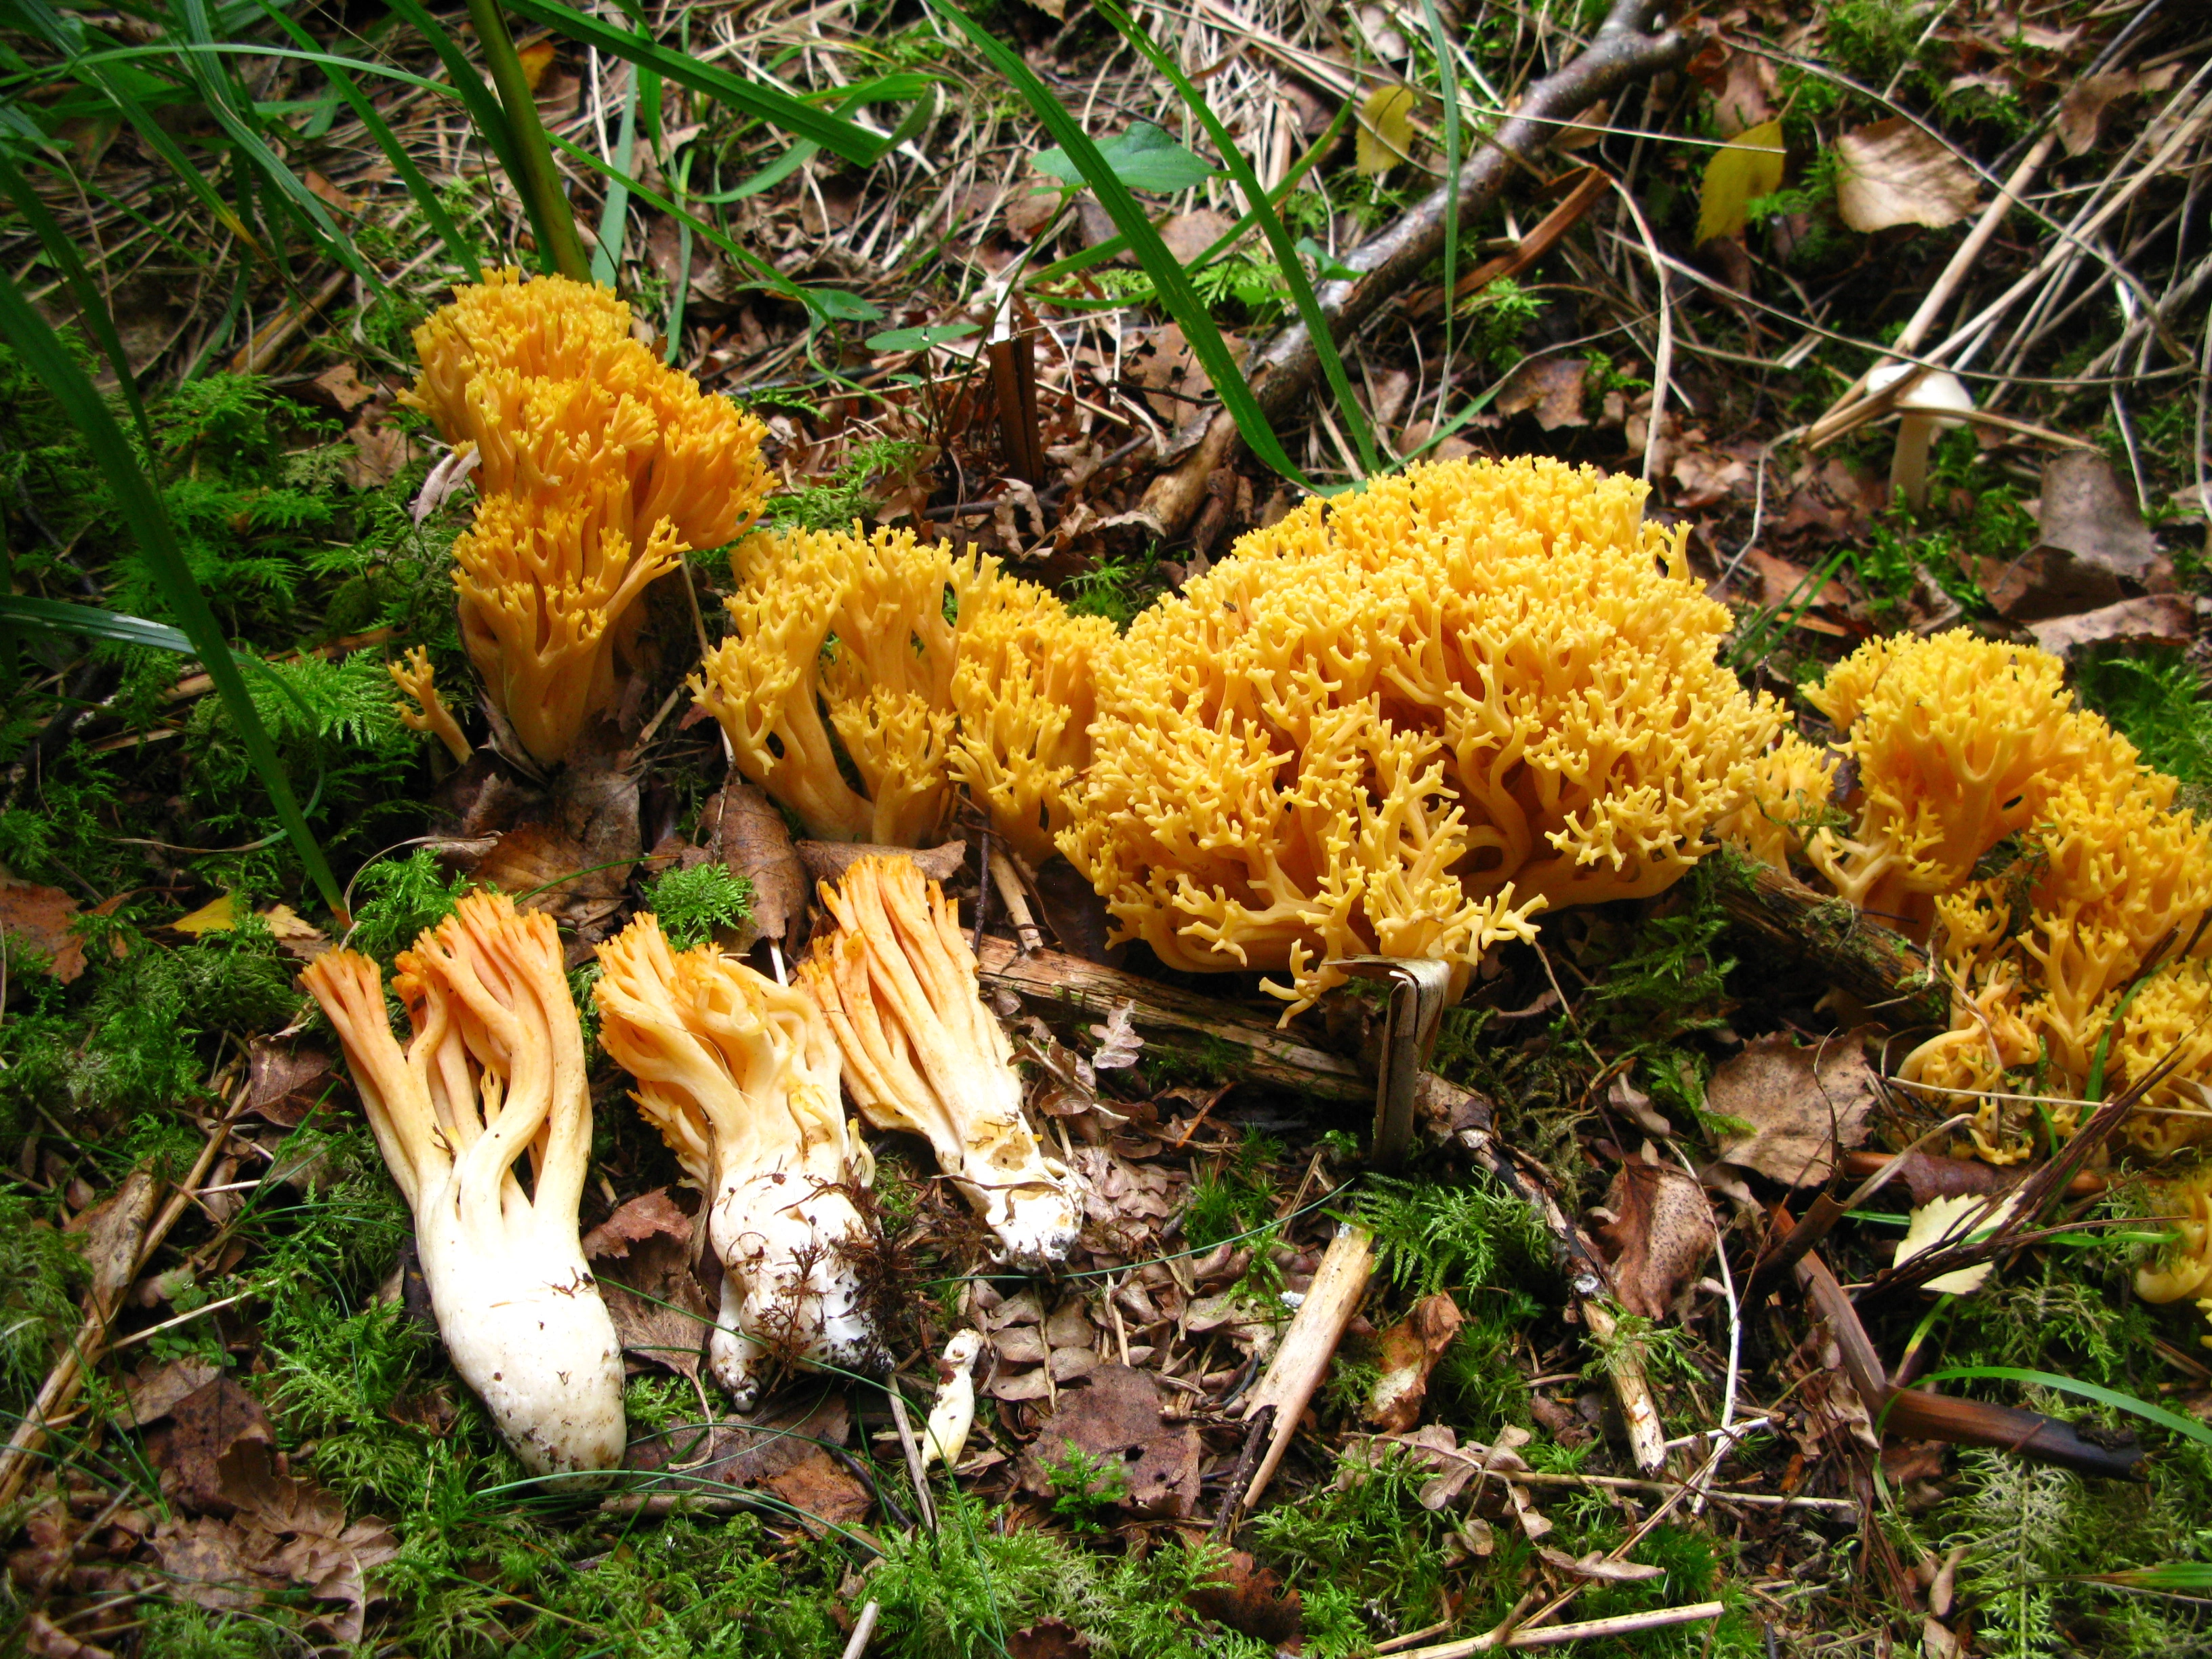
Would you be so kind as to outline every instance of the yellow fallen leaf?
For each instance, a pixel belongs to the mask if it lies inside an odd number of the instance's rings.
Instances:
[[[517,56],[523,70],[526,86],[531,92],[537,93],[548,70],[555,61],[557,49],[550,38],[520,46],[517,50]]]
[[[1401,85],[1382,86],[1369,94],[1360,108],[1356,137],[1356,167],[1362,175],[1381,176],[1397,165],[1410,161],[1413,136],[1412,117],[1415,96],[1411,88]]]
[[[279,903],[258,914],[270,927],[272,934],[279,940],[319,939],[325,937],[320,930],[301,917],[288,906]]]
[[[236,905],[234,895],[224,894],[171,924],[176,931],[196,935],[234,930],[236,925]]]
[[[1899,1267],[1936,1247],[1985,1237],[2008,1221],[2017,1204],[2017,1192],[1993,1208],[1990,1200],[1970,1194],[1937,1197],[1911,1211],[1906,1234],[1897,1246],[1893,1262]],[[1929,1293],[1970,1295],[1987,1279],[1993,1264],[1985,1262],[1933,1278],[1921,1287]]]
[[[1715,152],[1707,164],[1700,191],[1697,244],[1740,235],[1746,227],[1748,204],[1778,189],[1784,176],[1784,151],[1782,125],[1778,118],[1749,128]]]

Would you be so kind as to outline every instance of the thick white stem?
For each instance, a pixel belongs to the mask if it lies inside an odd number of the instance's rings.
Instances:
[[[599,1472],[618,1467],[626,1445],[623,1363],[619,1340],[572,1232],[562,1241],[543,1237],[544,1230],[521,1229],[506,1249],[488,1250],[463,1231],[454,1176],[427,1197],[416,1217],[417,1245],[437,1323],[457,1371],[486,1404],[501,1434],[534,1474]]]
[[[744,1404],[758,1392],[755,1367],[766,1351],[808,1367],[866,1371],[881,1370],[888,1361],[866,1316],[857,1258],[868,1238],[866,1223],[847,1194],[805,1173],[773,1170],[726,1178],[709,1217],[709,1239],[724,1267],[722,1310],[708,1352],[717,1379]]]

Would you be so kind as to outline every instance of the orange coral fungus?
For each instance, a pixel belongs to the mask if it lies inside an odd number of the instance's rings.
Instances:
[[[465,762],[472,749],[453,714],[440,696],[434,683],[434,673],[427,649],[417,646],[410,652],[403,663],[387,664],[387,671],[403,695],[418,705],[417,708],[401,708],[400,719],[411,730],[436,736],[457,763]]]
[[[769,483],[758,449],[764,430],[756,419],[662,364],[629,334],[629,308],[605,290],[553,276],[524,283],[507,271],[489,273],[416,332],[423,370],[404,402],[429,415],[449,441],[475,448],[483,504],[473,528],[455,544],[455,579],[465,641],[496,706],[531,757],[548,764],[563,758],[590,720],[615,708],[617,677],[641,621],[636,599],[689,549],[718,546],[739,533],[756,514]]]
[[[1215,569],[1138,617],[1097,675],[1100,709],[1078,821],[1058,843],[1104,896],[1123,936],[1141,938],[1170,965],[1185,969],[1289,968],[1293,1013],[1342,977],[1325,959],[1369,951],[1441,958],[1464,972],[1494,940],[1530,935],[1536,908],[1659,892],[1700,856],[1708,830],[1741,805],[1753,763],[1780,723],[1771,701],[1751,699],[1713,655],[1729,612],[1667,568],[1679,556],[1680,534],[1640,521],[1644,485],[1546,459],[1426,465],[1334,501],[1310,500],[1273,527],[1247,535]]]
[[[738,769],[824,838],[916,846],[942,830],[955,782],[965,782],[1000,830],[1032,862],[1050,855],[1052,833],[1070,821],[1069,790],[1088,757],[1093,665],[1114,632],[1103,619],[1076,617],[1044,590],[1005,574],[993,558],[918,542],[910,531],[879,531],[872,538],[843,530],[753,538],[739,551],[740,589],[726,602],[733,628],[694,685],[701,705],[722,722]],[[856,790],[842,772],[840,750],[860,782]]]

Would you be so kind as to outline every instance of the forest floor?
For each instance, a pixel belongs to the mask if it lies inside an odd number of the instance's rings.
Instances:
[[[1952,1108],[1885,1076],[1913,1031],[1948,1017],[1910,939],[1717,853],[1660,895],[1545,913],[1442,1016],[1410,1150],[1373,1161],[1382,996],[1340,992],[1282,1030],[1261,975],[1176,973],[1103,945],[1103,915],[1060,860],[1032,875],[1048,950],[1022,956],[980,836],[956,823],[945,888],[975,923],[1047,1147],[1083,1177],[1080,1242],[1042,1278],[999,1266],[924,1140],[876,1136],[877,1297],[896,1368],[887,1379],[792,1372],[742,1414],[702,1368],[699,1195],[595,1047],[594,1139],[580,1221],[629,1353],[627,1470],[611,1491],[532,1479],[447,1363],[428,1308],[408,1218],[301,964],[340,938],[385,965],[471,884],[526,894],[553,912],[586,1012],[593,943],[650,908],[673,937],[733,937],[764,889],[799,894],[782,941],[803,948],[810,849],[726,833],[733,783],[720,730],[679,696],[733,581],[726,549],[650,596],[659,644],[578,810],[518,826],[483,750],[459,769],[402,720],[386,665],[415,647],[467,686],[450,550],[471,507],[422,415],[411,331],[466,280],[468,258],[535,264],[544,232],[485,132],[477,37],[459,11],[134,1],[98,10],[0,3],[0,151],[82,266],[128,361],[145,424],[128,440],[228,638],[270,666],[250,688],[343,890],[341,918],[217,688],[172,636],[58,632],[46,612],[0,609],[0,1650],[201,1659],[308,1653],[678,1655],[1362,1655],[1537,1645],[1606,1656],[2212,1652],[2212,1356],[2189,1299],[2152,1305],[2136,1270],[2181,1241],[2158,1182],[2192,1168],[2186,1127],[2065,1158],[2048,1115],[2013,1113],[2009,1162],[1944,1127]],[[512,18],[587,256],[644,339],[766,422],[771,523],[817,530],[860,520],[977,545],[1085,615],[1131,620],[1320,491],[1428,459],[1553,455],[1645,479],[1689,572],[1734,617],[1723,657],[1818,740],[1828,732],[1797,695],[1866,640],[1957,627],[2063,659],[2069,685],[2182,788],[2212,800],[2212,31],[2176,0],[1746,0],[1621,32],[1589,0],[854,0],[591,11],[530,0]],[[0,532],[17,599],[185,624],[80,414],[18,338],[0,344]],[[1985,1282],[1935,1295],[1887,1277],[1909,1211],[2042,1181]],[[58,330],[116,421],[135,420],[66,261],[20,197],[0,222],[10,289]],[[1911,443],[1865,371],[1899,352],[1956,373],[1973,408],[1934,435],[1923,507],[1892,499]],[[1308,373],[1286,402],[1248,371],[1297,326],[1304,283],[1358,316],[1340,395]],[[985,1338],[975,1424],[958,1466],[916,1481],[919,1424],[957,1330]],[[778,87],[888,143],[872,161],[798,141],[728,92]],[[1074,117],[1155,228],[1161,250],[1130,243],[1042,113]],[[1192,100],[1202,97],[1276,201],[1302,282],[1286,282]],[[1285,1346],[1320,1340],[1326,1375],[1279,1424],[1246,1416]],[[1431,198],[1513,112],[1553,112],[1448,216]],[[1372,1278],[1317,1340],[1297,1317],[1357,1240]],[[1429,234],[1441,252],[1361,295],[1376,248]],[[1281,453],[1258,459],[1223,404],[1258,395]],[[1242,1499],[1278,1429],[1286,1449],[1256,1501]]]

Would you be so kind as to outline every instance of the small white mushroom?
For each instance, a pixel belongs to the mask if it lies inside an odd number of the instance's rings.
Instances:
[[[1885,363],[1869,372],[1869,392],[1878,394],[1907,376],[1915,376],[1899,397],[1894,406],[1901,417],[1891,474],[1892,497],[1904,499],[1916,512],[1925,507],[1927,494],[1927,458],[1931,440],[1936,431],[1954,429],[1964,423],[1959,417],[1975,409],[1972,397],[1957,377],[1947,372],[1921,369],[1909,363]]]
[[[949,1472],[957,1466],[973,1423],[975,1407],[972,1367],[982,1348],[982,1337],[974,1329],[963,1329],[951,1338],[944,1352],[939,1391],[924,1430],[921,1451],[922,1467],[926,1469],[933,1460],[942,1461]]]

